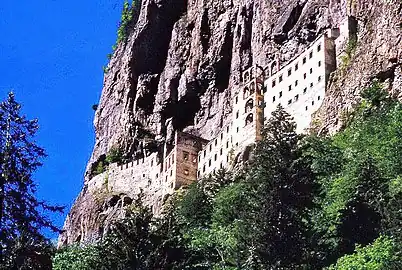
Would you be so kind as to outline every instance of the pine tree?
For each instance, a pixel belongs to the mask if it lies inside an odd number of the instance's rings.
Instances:
[[[25,269],[30,262],[36,262],[45,255],[40,252],[48,252],[49,242],[41,233],[41,229],[48,228],[56,232],[59,231],[45,215],[46,211],[61,212],[64,208],[49,205],[45,202],[39,200],[35,197],[36,185],[33,179],[33,172],[42,165],[41,161],[45,156],[44,150],[35,144],[34,137],[38,127],[37,120],[28,120],[20,113],[21,105],[16,102],[13,93],[9,93],[8,98],[0,104],[0,267],[7,269]],[[36,268],[28,269],[46,269],[37,264]],[[43,249],[37,248],[43,245]]]
[[[251,169],[252,173],[250,179],[255,189],[255,201],[256,209],[255,214],[252,218],[256,229],[254,244],[257,248],[264,269],[299,269],[307,257],[307,230],[305,222],[308,212],[313,206],[314,176],[310,169],[310,164],[303,158],[299,143],[301,136],[296,133],[296,125],[292,117],[279,105],[272,115],[263,131],[263,140],[256,145],[256,160]]]

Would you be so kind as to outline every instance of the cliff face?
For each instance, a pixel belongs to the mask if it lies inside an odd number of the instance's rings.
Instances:
[[[65,222],[65,232],[60,236],[59,243],[64,244],[84,240],[90,240],[101,235],[112,219],[122,214],[122,207],[130,203],[138,192],[138,186],[135,179],[120,185],[114,196],[108,196],[103,184],[97,187],[96,192],[89,185],[92,170],[112,148],[118,145],[130,156],[140,156],[144,151],[157,152],[163,142],[172,142],[175,129],[189,131],[206,139],[212,138],[220,126],[226,123],[231,111],[231,98],[239,89],[241,72],[255,63],[263,66],[278,56],[282,64],[299,53],[325,29],[338,26],[350,14],[358,19],[357,33],[358,39],[356,51],[348,64],[334,74],[321,110],[317,114],[315,123],[321,131],[334,132],[342,126],[341,116],[344,110],[350,109],[359,100],[359,90],[375,77],[387,82],[392,92],[398,95],[401,88],[402,36],[401,14],[402,4],[399,0],[280,0],[142,0],[139,15],[132,24],[127,42],[119,45],[110,62],[105,77],[101,100],[95,116],[96,142],[88,165],[83,188]],[[152,204],[152,198],[148,197],[148,203]]]

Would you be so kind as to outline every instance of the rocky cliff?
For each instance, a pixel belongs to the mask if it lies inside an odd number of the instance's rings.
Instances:
[[[238,92],[242,71],[254,64],[263,66],[278,56],[283,64],[299,53],[325,29],[337,27],[348,16],[354,16],[357,20],[356,30],[357,46],[353,53],[332,76],[322,108],[316,113],[315,127],[321,132],[334,132],[342,126],[342,117],[346,111],[350,111],[359,99],[359,91],[374,78],[384,81],[393,95],[400,95],[402,82],[401,66],[402,60],[402,4],[400,0],[218,0],[143,0],[138,7],[138,14],[131,23],[127,41],[119,44],[109,64],[104,80],[102,95],[95,117],[96,141],[91,159],[88,163],[83,188],[65,222],[65,232],[60,236],[59,243],[63,244],[93,239],[99,236],[113,219],[120,215],[122,207],[130,203],[139,191],[135,178],[123,185],[111,196],[102,184],[95,193],[89,184],[93,170],[112,148],[117,146],[130,156],[140,156],[145,152],[158,152],[162,143],[172,141],[175,130],[189,131],[206,139],[212,138],[219,127],[226,123],[231,111],[231,97]],[[149,196],[149,204],[153,203]]]

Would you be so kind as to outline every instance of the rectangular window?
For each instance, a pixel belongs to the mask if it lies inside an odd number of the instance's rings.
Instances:
[[[295,81],[295,85],[297,88],[298,84],[298,80]]]
[[[313,52],[312,50],[309,54],[309,55],[310,60],[313,56]]]
[[[320,43],[317,47],[317,51],[320,52],[321,50],[321,45]]]
[[[208,163],[209,165],[210,168],[212,164],[211,158]]]
[[[289,106],[292,102],[291,98],[289,101],[288,99],[288,104]]]
[[[212,151],[212,144],[210,144],[209,150]]]
[[[307,88],[304,88],[303,91],[304,94],[306,94],[307,90]]]
[[[288,88],[289,91],[293,90],[292,89],[292,85],[289,85]]]
[[[236,119],[240,118],[239,117],[239,111],[237,111],[236,114]]]
[[[220,149],[220,155],[224,154],[223,153],[223,149]]]
[[[227,141],[226,144],[226,148],[229,148],[229,141]]]
[[[217,146],[217,139],[215,139],[215,146]]]
[[[321,67],[321,61],[319,61],[318,64],[319,67]]]
[[[223,140],[223,133],[221,133],[221,140]]]
[[[238,102],[238,96],[236,96],[235,101],[236,105]]]
[[[272,81],[272,88],[276,86],[276,80],[274,78]]]
[[[288,76],[291,76],[292,72],[292,70],[290,68],[288,71]]]
[[[297,71],[299,67],[297,62],[295,65],[295,71]]]
[[[311,67],[309,73],[310,71],[310,73],[311,75],[313,71]]]
[[[199,156],[198,159],[199,163],[201,160],[201,156]]]
[[[226,129],[227,133],[229,133],[229,127],[228,125]]]
[[[282,82],[283,80],[283,75],[280,75],[279,78],[279,82]]]
[[[304,78],[305,80],[307,78],[307,74],[305,72],[303,76]]]
[[[214,157],[214,161],[218,160],[217,159],[217,154],[215,154]]]
[[[237,134],[239,131],[239,127],[237,127],[236,130]]]
[[[283,97],[282,96],[282,91],[280,91],[279,94],[279,98]]]
[[[312,106],[314,106],[314,101],[312,101]]]
[[[276,101],[276,97],[274,95],[272,100],[273,100],[274,103]]]
[[[305,108],[306,112],[308,110],[308,106],[306,106]]]
[[[297,102],[299,98],[299,95],[297,95],[294,97],[294,101]]]
[[[303,60],[303,64],[307,63],[306,62],[306,57],[304,57]]]
[[[318,96],[318,100],[320,100],[320,96]]]
[[[203,172],[207,171],[206,170],[206,166],[204,164],[203,168]]]
[[[313,83],[310,83],[310,88],[314,87],[313,86]]]
[[[205,159],[206,156],[206,150],[204,150],[203,155]]]

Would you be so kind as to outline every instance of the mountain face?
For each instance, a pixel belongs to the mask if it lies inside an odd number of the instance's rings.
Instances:
[[[141,188],[141,181],[132,176],[123,177],[111,183],[104,179],[94,185],[91,181],[96,168],[111,150],[117,147],[128,156],[141,156],[143,152],[158,153],[163,144],[172,142],[176,130],[185,131],[210,140],[229,119],[232,108],[231,101],[233,96],[239,92],[242,71],[253,65],[265,65],[278,57],[281,63],[285,63],[300,53],[325,30],[338,27],[350,16],[356,23],[349,32],[358,41],[348,57],[339,57],[338,69],[332,74],[323,105],[317,113],[312,124],[318,133],[332,133],[342,128],[344,117],[359,100],[359,92],[374,79],[384,82],[390,93],[402,99],[402,4],[400,0],[226,0],[143,0],[137,7],[137,14],[129,26],[127,41],[119,44],[106,70],[101,99],[95,115],[96,143],[86,171],[83,188],[65,221],[64,230],[59,239],[59,245],[94,240],[104,233],[111,221],[123,215],[123,208],[131,204]],[[145,191],[145,203],[152,206],[157,203],[152,193]],[[347,41],[343,48],[348,51]]]

